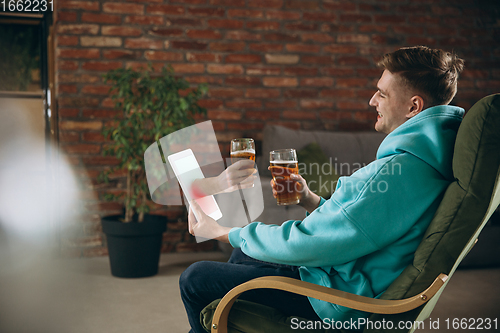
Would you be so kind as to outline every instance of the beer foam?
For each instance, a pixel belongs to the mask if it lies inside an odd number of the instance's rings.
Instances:
[[[232,155],[236,155],[244,153],[250,153],[255,155],[255,149],[246,149],[244,150],[240,150],[229,153]]]
[[[279,164],[287,164],[298,163],[298,161],[296,160],[292,161],[270,161],[270,163]]]

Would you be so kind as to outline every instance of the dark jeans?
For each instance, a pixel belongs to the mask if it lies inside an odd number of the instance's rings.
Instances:
[[[202,309],[214,300],[221,298],[229,291],[236,286],[252,279],[264,276],[282,276],[300,279],[298,267],[271,263],[260,261],[247,256],[239,249],[235,249],[227,263],[205,261],[197,262],[188,267],[182,274],[179,280],[181,296],[185,306],[191,328],[190,332],[201,333],[205,332],[200,323],[200,313]],[[315,320],[320,320],[308,301],[307,297],[279,290],[267,289],[259,289],[243,293],[239,298],[276,308],[288,316],[294,315]]]

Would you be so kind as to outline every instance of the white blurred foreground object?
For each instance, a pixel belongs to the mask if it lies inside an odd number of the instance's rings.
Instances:
[[[65,295],[58,295],[57,291],[62,282],[60,274],[64,269],[54,255],[59,247],[59,233],[78,215],[78,188],[76,180],[69,166],[62,157],[55,160],[47,159],[47,147],[43,128],[33,126],[33,113],[25,108],[27,103],[19,104],[10,99],[0,99],[0,295],[0,332],[8,333],[13,332],[66,332],[64,313],[68,311],[67,304],[72,304],[64,300]],[[43,119],[43,109],[40,107],[38,115]],[[81,303],[75,302],[70,308]]]

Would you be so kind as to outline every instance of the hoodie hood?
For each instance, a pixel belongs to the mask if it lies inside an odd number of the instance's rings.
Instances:
[[[453,176],[451,168],[453,153],[452,149],[443,150],[443,147],[453,147],[458,129],[465,112],[462,108],[454,106],[444,105],[439,105],[424,110],[397,128],[386,137],[381,144],[377,152],[377,159],[383,158],[396,154],[408,153],[422,160],[438,171],[446,179],[453,180]]]

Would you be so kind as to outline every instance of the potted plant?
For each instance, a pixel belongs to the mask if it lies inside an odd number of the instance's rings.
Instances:
[[[110,96],[115,103],[115,109],[124,111],[113,122],[104,126],[102,132],[105,137],[111,140],[103,149],[103,155],[116,157],[119,161],[117,165],[107,169],[99,175],[99,181],[109,183],[110,175],[117,172],[126,172],[126,188],[123,194],[107,193],[103,199],[124,202],[124,215],[102,217],[103,232],[106,234],[112,275],[120,277],[143,277],[157,274],[163,233],[166,229],[166,217],[148,214],[150,210],[150,198],[144,166],[144,152],[150,144],[164,136],[195,123],[193,115],[198,114],[205,114],[206,110],[198,105],[198,100],[208,90],[205,84],[192,89],[186,80],[174,76],[174,71],[170,66],[163,67],[160,74],[152,74],[153,70],[150,64],[148,70],[127,68],[122,68],[110,71],[104,75],[104,83],[111,83]]]

